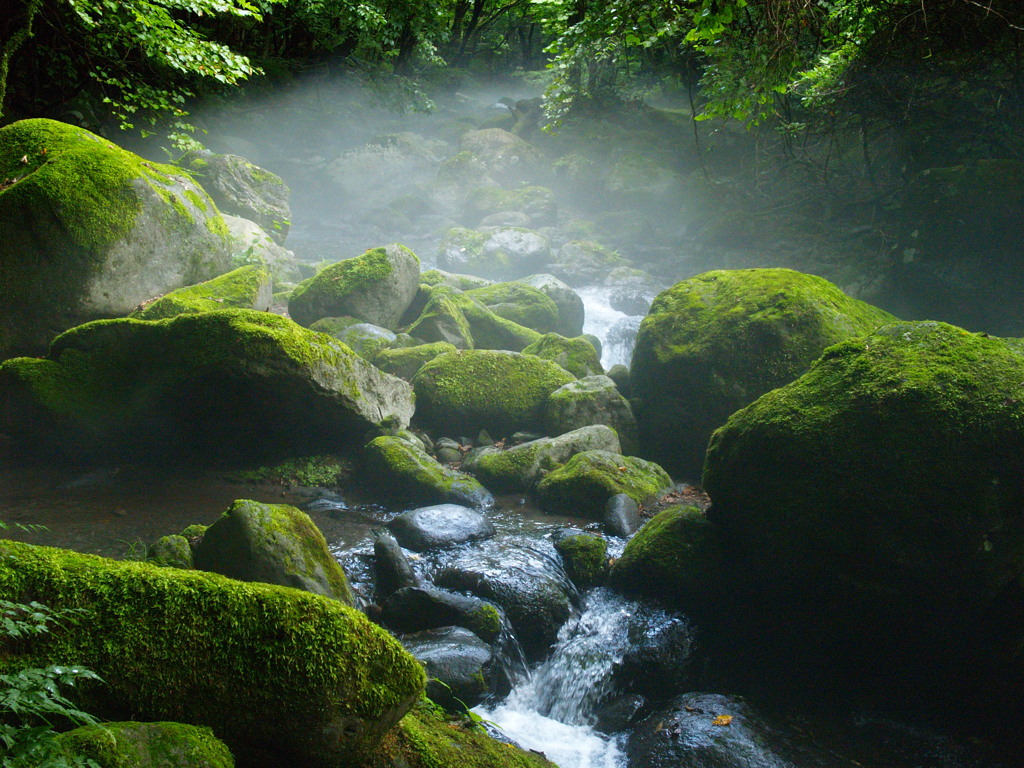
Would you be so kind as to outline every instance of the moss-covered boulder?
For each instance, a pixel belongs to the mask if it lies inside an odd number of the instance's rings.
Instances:
[[[439,713],[424,704],[409,713],[385,739],[372,758],[363,762],[359,768],[389,768],[393,766],[408,766],[412,768],[438,768],[452,766],[463,768],[557,768],[540,753],[526,750],[488,736],[483,729],[471,728],[447,720]]]
[[[167,291],[206,280],[231,269],[228,231],[213,202],[188,174],[174,167],[149,162],[86,130],[50,120],[32,118],[0,128],[0,282],[6,289],[0,318],[0,357],[41,351],[60,332],[88,320],[126,315],[139,303]]]
[[[443,284],[461,291],[467,291],[488,286],[494,284],[491,280],[471,275],[452,273],[437,269],[421,272],[420,280],[421,284],[432,287]]]
[[[469,196],[464,210],[471,224],[479,224],[480,220],[493,214],[514,212],[524,214],[529,224],[534,227],[551,226],[557,224],[557,209],[554,193],[548,187],[532,186],[525,186],[508,189],[490,186],[476,188]]]
[[[382,606],[381,620],[385,626],[399,633],[408,633],[448,626],[458,626],[467,628],[487,643],[494,643],[502,632],[504,619],[500,611],[491,603],[480,598],[449,591],[430,586],[400,588],[387,597]]]
[[[542,438],[517,445],[505,450],[497,448],[486,449],[467,459],[463,468],[477,476],[487,487],[501,493],[529,491],[543,475],[567,461],[575,454],[591,450],[601,450],[620,453],[620,441],[612,428],[602,425],[583,427],[552,438]]]
[[[657,464],[634,457],[628,457],[602,450],[592,450],[576,454],[563,466],[547,474],[536,487],[537,495],[542,506],[552,511],[597,519],[602,517],[608,499],[623,492],[640,505],[658,497],[673,484],[669,475]]]
[[[197,461],[243,457],[257,460],[307,454],[361,443],[367,430],[383,425],[405,427],[413,411],[409,384],[382,373],[330,337],[304,329],[284,317],[236,308],[148,322],[131,319],[97,321],[72,329],[55,340],[46,359],[15,358],[0,365],[0,428],[23,450],[63,453],[74,457],[127,456],[164,461],[173,457]]]
[[[620,267],[629,266],[629,262],[614,251],[594,240],[573,240],[560,247],[548,270],[550,272],[571,286],[578,287],[603,283],[613,269]]]
[[[803,373],[828,345],[867,333],[894,319],[888,313],[849,297],[825,279],[784,269],[749,269],[708,272],[683,281],[658,295],[640,327],[632,359],[631,377],[634,411],[638,423],[642,455],[675,472],[695,479],[702,466],[708,438],[734,412],[769,390],[784,385]]]
[[[237,580],[269,583],[292,587],[321,595],[352,605],[354,601],[345,573],[330,551],[322,533],[305,513],[289,505],[266,504],[249,500],[236,500],[206,531],[195,555],[195,567],[224,575]]]
[[[370,323],[355,323],[332,335],[345,344],[357,354],[364,359],[372,362],[381,352],[397,344],[397,335],[386,328]]]
[[[547,333],[532,344],[522,350],[526,354],[531,354],[541,358],[553,361],[578,378],[603,375],[604,371],[601,365],[599,352],[585,337],[568,339],[556,333]]]
[[[348,316],[393,330],[418,291],[420,265],[418,257],[406,247],[398,244],[391,245],[370,249],[360,256],[333,264],[302,283],[294,290],[289,300],[289,315],[301,325],[308,326],[323,317]]]
[[[439,247],[437,262],[442,269],[459,273],[463,272],[497,280],[509,280],[535,273],[544,268],[550,257],[550,245],[546,237],[529,229],[514,227],[499,227],[485,232],[461,228],[453,228],[447,232]]]
[[[867,656],[902,635],[899,628],[913,628],[904,638],[925,654],[937,648],[962,653],[967,638],[992,631],[1019,600],[1024,551],[1024,358],[1001,340],[940,323],[892,323],[867,336],[830,347],[803,377],[762,397],[734,415],[711,439],[703,481],[713,500],[713,522],[721,530],[732,557],[742,558],[758,591],[786,594],[788,602],[814,606],[817,622],[833,622],[839,634],[864,642],[858,652]],[[1005,626],[996,633],[1008,641],[1012,634]]]
[[[555,548],[562,557],[566,572],[578,589],[585,590],[602,583],[608,574],[609,566],[606,540],[600,536],[584,533],[563,536],[555,542]]]
[[[59,753],[67,760],[88,760],[100,768],[234,768],[235,762],[229,749],[209,728],[170,722],[110,722],[80,727],[62,734],[57,739]]]
[[[146,561],[159,566],[189,569],[194,568],[194,560],[192,547],[188,539],[184,535],[177,534],[160,537],[147,548]]]
[[[726,586],[730,575],[720,534],[699,509],[685,506],[672,506],[661,512],[642,526],[628,543],[622,554],[615,562],[611,572],[611,583],[616,589],[659,599],[673,608],[685,611],[705,611],[721,603],[727,592]]]
[[[558,324],[559,316],[558,307],[549,297],[539,290],[520,282],[506,282],[470,290],[465,293],[480,302],[492,312],[499,316],[518,324],[542,333],[553,331]]]
[[[548,434],[559,435],[591,425],[602,424],[612,428],[617,433],[622,453],[629,455],[636,454],[638,447],[637,425],[630,404],[619,392],[614,382],[608,376],[589,376],[567,384],[554,391],[549,398],[545,410],[545,429]]]
[[[253,264],[239,268],[206,282],[180,289],[142,304],[129,315],[140,320],[158,320],[182,314],[212,311],[235,307],[265,311],[269,309],[273,300],[273,286],[270,272],[266,266]]]
[[[493,436],[508,435],[518,430],[535,431],[541,430],[545,403],[551,392],[572,379],[571,375],[555,363],[519,353],[488,350],[462,350],[441,355],[422,367],[413,380],[417,401],[417,418],[447,434],[476,434],[484,428]]]
[[[392,348],[381,350],[373,360],[373,364],[386,373],[410,381],[423,365],[444,353],[455,351],[457,347],[446,342],[434,342],[411,347]]]
[[[258,262],[265,263],[270,270],[276,284],[293,286],[309,275],[303,274],[303,268],[293,252],[278,244],[273,237],[257,224],[248,219],[228,214],[221,214],[229,231],[233,261],[239,260],[243,263]]]
[[[551,330],[570,339],[582,335],[585,316],[585,311],[582,299],[567,283],[550,274],[539,273],[520,278],[516,281],[537,289],[543,293],[555,303],[558,311],[558,322]]]
[[[512,133],[500,128],[486,128],[481,130],[469,131],[463,134],[460,141],[460,151],[470,153],[482,162],[491,177],[504,184],[541,181],[549,174],[550,162],[537,147]]]
[[[469,294],[442,285],[430,289],[430,298],[420,316],[408,329],[409,335],[430,342],[446,341],[461,349],[498,349],[520,351],[536,341],[540,335],[535,331],[498,315]]]
[[[93,670],[104,680],[80,691],[85,709],[116,721],[129,713],[143,720],[166,720],[210,727],[243,763],[255,764],[289,764],[322,767],[348,765],[373,748],[418,698],[425,682],[421,666],[390,636],[353,609],[320,596],[280,586],[235,581],[219,575],[117,561],[55,549],[5,542],[0,545],[0,592],[16,601],[36,600],[54,609],[87,610],[88,622],[65,631],[27,638],[0,659],[2,671],[29,665],[76,662]]]
[[[397,437],[380,435],[364,448],[364,481],[372,486],[375,492],[385,497],[425,503],[449,503],[477,507],[491,506],[494,500],[490,493],[473,476],[445,467],[421,449]]]
[[[291,212],[289,203],[290,189],[279,176],[255,165],[241,156],[229,154],[217,154],[203,150],[190,152],[180,163],[197,178],[222,212],[247,219],[254,222],[273,238],[276,243],[283,244],[290,228]]]

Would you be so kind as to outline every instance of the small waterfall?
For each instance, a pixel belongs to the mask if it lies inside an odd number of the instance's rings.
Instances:
[[[537,668],[527,680],[516,686],[505,701],[489,710],[481,710],[481,716],[499,725],[508,736],[524,747],[541,751],[562,768],[623,768],[625,760],[616,739],[597,733],[591,726],[596,711],[612,691],[612,672],[629,648],[629,626],[638,604],[606,589],[594,589],[586,595],[583,613],[563,627],[551,656]]]
[[[594,286],[576,289],[584,303],[585,312],[584,333],[596,336],[602,344],[602,364],[606,370],[616,364],[629,365],[636,336],[642,316],[628,315],[612,307],[610,302],[611,294],[617,289],[613,287]]]

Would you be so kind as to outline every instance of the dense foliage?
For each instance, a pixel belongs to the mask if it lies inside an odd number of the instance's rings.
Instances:
[[[0,17],[0,92],[13,116],[48,115],[97,125],[114,115],[123,127],[146,127],[158,115],[168,118],[179,143],[186,143],[183,119],[188,98],[204,88],[232,86],[262,70],[274,73],[315,65],[357,72],[389,72],[413,79],[450,64],[483,72],[541,65],[544,46],[554,78],[547,95],[549,114],[556,120],[581,104],[635,97],[667,81],[702,86],[695,99],[702,117],[724,117],[778,126],[790,137],[808,129],[829,134],[842,130],[890,131],[910,165],[927,164],[930,149],[955,137],[964,156],[1019,155],[1024,109],[1024,6],[1014,0],[675,0],[665,3],[630,0],[450,0],[440,3],[409,0],[4,0]]]

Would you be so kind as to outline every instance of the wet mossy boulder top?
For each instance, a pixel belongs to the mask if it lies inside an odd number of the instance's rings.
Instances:
[[[538,289],[519,282],[506,282],[467,291],[466,295],[476,299],[497,315],[541,333],[554,331],[559,321],[559,311],[555,302]]]
[[[206,282],[173,291],[135,309],[129,316],[144,320],[157,320],[184,314],[218,310],[235,307],[265,311],[269,309],[273,299],[273,284],[269,269],[263,265],[251,264],[239,268]]]
[[[558,309],[558,325],[551,329],[565,337],[571,338],[582,335],[585,316],[585,311],[582,299],[569,285],[553,275],[541,273],[520,278],[516,281],[537,289],[550,298],[556,305]]]
[[[322,533],[305,513],[289,505],[267,504],[249,500],[237,500],[205,532],[195,554],[195,567],[224,575],[237,580],[269,583],[301,589],[352,605],[354,601],[345,573],[330,551]]]
[[[393,330],[416,295],[419,285],[420,263],[418,257],[406,247],[396,243],[368,250],[358,257],[337,262],[300,284],[293,292],[289,300],[289,314],[299,324],[307,326],[324,317],[349,316]]]
[[[410,335],[428,342],[448,342],[460,349],[498,349],[519,352],[541,337],[538,332],[497,314],[471,295],[445,285],[440,285],[429,289],[429,299],[419,317],[407,330]]]
[[[363,481],[377,494],[394,499],[436,504],[449,503],[480,507],[492,506],[495,499],[473,476],[445,467],[421,448],[396,436],[384,435],[376,438],[366,445],[363,452]]]
[[[361,442],[366,432],[385,423],[397,427],[406,426],[413,410],[410,384],[384,374],[329,337],[302,328],[284,317],[236,308],[149,322],[131,319],[96,321],[74,329],[55,340],[46,359],[15,358],[0,365],[0,427],[23,449],[90,457],[109,455],[165,460],[172,457],[206,462],[214,458],[244,457],[260,460],[305,454]]]
[[[119,561],[54,549],[3,541],[0,545],[0,592],[16,601],[36,600],[55,610],[70,608],[88,611],[88,619],[68,630],[28,639],[0,659],[2,671],[69,661],[92,669],[104,680],[79,691],[85,710],[114,720],[129,712],[142,719],[175,721],[211,727],[239,759],[250,764],[280,763],[322,767],[352,764],[354,756],[372,749],[419,697],[425,682],[422,668],[395,640],[356,611],[333,600],[282,586],[239,582],[218,575]]]
[[[700,473],[709,436],[734,412],[766,392],[788,383],[804,372],[826,347],[849,338],[864,335],[895,319],[886,312],[849,297],[825,279],[785,269],[714,270],[680,282],[658,295],[639,329],[631,366],[631,383],[634,411],[638,423],[642,455],[663,465],[668,470],[695,479]]]
[[[550,243],[543,234],[520,227],[500,227],[481,231],[455,227],[448,231],[439,246],[437,263],[443,269],[460,273],[464,272],[495,280],[508,280],[529,275],[545,268],[551,256]]]
[[[380,351],[373,360],[373,364],[386,373],[399,377],[410,382],[423,365],[443,353],[456,351],[456,346],[445,342],[433,342],[412,347],[389,348]]]
[[[604,424],[583,427],[552,438],[540,438],[502,450],[496,447],[484,449],[471,458],[467,457],[464,467],[496,492],[528,492],[544,474],[564,463],[577,453],[590,450],[603,450],[620,453],[620,442],[614,430]]]
[[[516,431],[539,431],[542,427],[544,407],[550,393],[574,378],[557,364],[530,355],[492,350],[460,350],[440,355],[422,367],[413,380],[417,401],[417,418],[447,434],[476,434],[483,428],[494,436],[508,435]]]
[[[662,600],[672,608],[688,612],[706,611],[721,603],[728,575],[725,554],[720,538],[720,534],[697,507],[673,506],[660,512],[641,527],[627,544],[611,571],[612,585],[617,589]]]
[[[541,506],[554,512],[598,519],[602,518],[608,499],[623,492],[640,505],[658,497],[672,486],[672,479],[658,464],[635,457],[628,457],[602,450],[591,450],[576,454],[563,466],[552,471],[541,480],[536,490]]]
[[[235,762],[230,750],[207,728],[171,722],[111,722],[80,727],[60,735],[57,739],[57,751],[67,760],[91,760],[100,768],[234,768]]]
[[[526,354],[530,354],[555,362],[577,378],[603,375],[604,371],[600,361],[600,354],[591,342],[583,337],[568,339],[556,333],[547,333],[532,344],[522,350]]]
[[[936,322],[888,324],[872,334],[833,346],[798,380],[763,396],[731,418],[711,439],[703,481],[713,501],[712,518],[733,557],[743,557],[760,590],[776,590],[839,607],[829,613],[838,621],[843,614],[858,634],[903,625],[952,648],[958,633],[978,631],[999,616],[1001,603],[1019,599],[1024,549],[1024,358],[1001,340]],[[864,617],[869,611],[886,619],[871,624]]]
[[[0,356],[41,352],[56,334],[87,320],[126,315],[139,303],[170,290],[207,280],[230,269],[230,248],[227,227],[209,197],[188,174],[176,168],[149,162],[86,130],[48,119],[19,120],[0,130],[0,282],[6,289],[0,324]]]

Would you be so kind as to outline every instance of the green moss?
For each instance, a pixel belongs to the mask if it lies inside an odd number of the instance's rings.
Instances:
[[[411,768],[522,768],[556,768],[539,753],[525,751],[510,744],[494,740],[481,729],[468,729],[464,722],[448,719],[427,704],[421,704],[401,720],[397,728],[385,738],[380,749],[370,758],[359,764],[358,768],[391,768],[399,765]]]
[[[185,197],[197,208],[204,213],[208,210],[208,206],[210,203],[209,199],[205,200],[192,190],[186,190],[184,193]]]
[[[284,317],[250,310],[230,309],[151,321],[128,319],[97,321],[70,330],[53,341],[49,359],[17,359],[0,364],[0,391],[19,404],[18,411],[4,414],[3,427],[27,449],[94,455],[122,451],[164,457],[178,450],[194,455],[216,444],[218,456],[235,451],[258,460],[302,450],[330,450],[346,438],[353,439],[381,421],[380,409],[391,405],[370,402],[357,384],[382,375],[332,338],[302,328]]]
[[[573,582],[579,589],[584,590],[602,583],[607,575],[609,568],[607,550],[607,542],[601,537],[589,534],[566,536],[555,543],[555,548],[561,555],[565,564],[567,573]]]
[[[397,376],[407,381],[411,380],[423,365],[444,353],[455,351],[455,347],[451,344],[444,342],[435,342],[412,347],[384,349],[373,359],[373,364],[386,373]]]
[[[665,509],[645,524],[627,544],[623,553],[611,570],[611,584],[618,589],[663,600],[673,608],[688,611],[704,611],[714,608],[725,597],[728,572],[721,537],[703,513],[695,507],[675,506]]]
[[[157,320],[182,314],[220,310],[231,307],[254,308],[262,290],[271,283],[271,274],[265,266],[253,264],[239,268],[206,282],[176,290],[135,310],[130,316],[141,320]]]
[[[398,437],[380,436],[371,441],[364,449],[366,477],[376,492],[390,498],[396,498],[425,503],[439,503],[448,502],[468,504],[474,501],[479,502],[489,495],[476,479],[463,473],[447,468],[423,451]]]
[[[467,627],[479,637],[489,642],[495,642],[502,630],[502,619],[500,614],[494,606],[487,604],[482,604],[479,608],[470,613],[467,618]],[[488,686],[484,683],[480,688],[486,690]]]
[[[403,246],[395,245],[370,249],[357,257],[340,261],[324,268],[311,278],[303,281],[295,288],[289,301],[289,311],[299,324],[308,325],[323,317],[352,314],[364,320],[370,319],[351,311],[343,311],[351,297],[373,296],[375,288],[386,284],[395,271],[396,260],[399,259],[419,274],[419,259],[413,252]]]
[[[536,288],[518,282],[506,282],[466,291],[466,295],[477,300],[498,316],[522,326],[544,333],[554,330],[559,323],[559,311],[554,301]]]
[[[310,330],[330,335],[335,337],[349,327],[361,322],[359,319],[347,316],[340,317],[325,317],[318,320],[309,326]]]
[[[604,371],[597,350],[584,336],[568,339],[556,333],[547,333],[522,351],[526,354],[530,354],[555,362],[576,377],[581,378],[597,375],[603,375]]]
[[[193,567],[192,549],[189,540],[183,535],[171,535],[162,537],[148,547],[146,561],[159,566],[189,569]]]
[[[337,488],[347,480],[352,471],[351,463],[341,456],[334,454],[326,454],[288,459],[272,466],[240,471],[231,474],[231,479],[238,482],[251,483],[269,483],[288,486]]]
[[[555,364],[535,357],[513,353],[485,350],[469,350],[442,354],[422,367],[413,380],[417,401],[419,418],[449,434],[475,434],[483,428],[495,436],[510,434],[518,430],[538,430],[542,429],[543,409],[549,394],[560,386],[573,380],[571,375]]]
[[[628,457],[601,450],[591,450],[576,454],[563,466],[552,471],[538,484],[537,491],[542,506],[550,510],[587,517],[599,518],[603,513],[607,499],[623,492],[639,504],[653,500],[673,484],[669,475],[655,463],[634,457]]]
[[[352,606],[354,599],[346,575],[330,551],[323,535],[308,515],[289,505],[265,504],[249,500],[237,500],[206,531],[197,552],[195,562],[196,567],[244,581],[264,582],[301,589],[335,599]]]
[[[4,542],[0,546],[0,592],[16,601],[38,600],[54,609],[81,608],[89,613],[88,625],[26,639],[0,656],[0,669],[77,662],[97,672],[104,681],[82,689],[84,707],[99,716],[115,717],[128,711],[139,718],[184,722],[211,727],[239,758],[274,750],[294,764],[332,765],[372,746],[417,697],[425,682],[422,667],[393,639],[358,612],[335,601],[285,587],[234,581],[214,574],[155,567],[146,563],[122,562],[54,549]]]
[[[211,729],[171,722],[142,723],[134,722],[115,722],[81,727],[60,735],[58,739],[59,749],[65,758],[94,760],[99,768],[234,768],[234,759],[225,744],[215,737]]]
[[[754,269],[710,272],[682,281],[658,296],[640,327],[631,367],[631,383],[643,454],[671,469],[696,475],[701,465],[709,436],[734,412],[766,392],[789,382],[804,372],[828,345],[866,333],[894,319],[888,313],[849,297],[825,279],[784,269]]]

